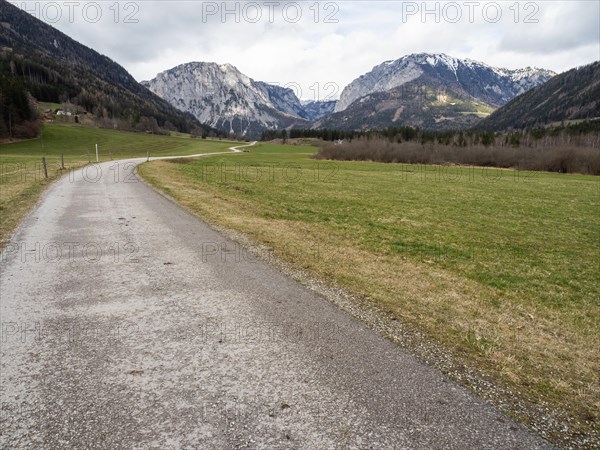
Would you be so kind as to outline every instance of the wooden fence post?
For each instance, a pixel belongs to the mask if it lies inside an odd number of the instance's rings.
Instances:
[[[65,169],[64,160],[64,153],[61,153],[61,170],[64,170]]]
[[[42,157],[42,165],[44,177],[45,178],[47,179],[48,177],[47,171],[46,158],[44,157]]]

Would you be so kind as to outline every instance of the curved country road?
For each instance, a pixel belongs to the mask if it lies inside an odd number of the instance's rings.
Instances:
[[[0,282],[2,335],[1,398],[2,406],[0,448],[197,448],[216,449],[239,448],[355,448],[359,449],[432,448],[547,448],[550,444],[362,324],[327,301],[262,262],[135,178],[131,170],[145,158],[81,169],[55,182],[18,230],[2,256]]]

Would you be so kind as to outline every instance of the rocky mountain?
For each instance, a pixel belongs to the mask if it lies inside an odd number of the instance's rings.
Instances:
[[[381,128],[397,125],[408,125],[431,129],[445,129],[470,127],[515,97],[551,79],[555,74],[548,70],[532,68],[513,70],[495,68],[473,60],[460,60],[444,54],[422,54],[410,55],[378,65],[370,72],[358,78],[344,89],[338,101],[314,102],[300,101],[292,89],[253,80],[229,64],[198,62],[183,64],[159,74],[152,80],[142,83],[153,92],[180,110],[191,113],[200,121],[218,129],[250,137],[257,137],[262,131],[294,127],[349,129]]]
[[[600,118],[600,61],[581,67],[576,68],[556,76],[543,85],[536,87],[517,97],[482,121],[476,127],[484,130],[501,131],[513,128],[513,129],[543,126],[563,121]]]
[[[473,100],[462,92],[448,88],[442,83],[430,81],[423,85],[416,81],[410,82],[403,86],[386,91],[373,93],[359,99],[344,111],[325,116],[313,123],[312,128],[317,129],[360,130],[381,129],[393,126],[409,126],[432,130],[440,130],[470,128],[494,110],[487,105]]]
[[[266,83],[262,82],[256,82],[258,84],[278,110],[310,121],[316,120],[324,116],[332,113],[335,107],[336,101],[325,101],[299,100],[292,89]]]
[[[291,89],[254,81],[230,64],[221,64],[205,62],[193,62],[184,64],[158,74],[154,79],[142,83],[152,91],[182,111],[190,112],[199,120],[216,128],[248,137],[257,137],[264,129],[279,129],[294,126],[307,126],[309,122],[305,119],[302,105]]]
[[[304,109],[300,101],[292,89],[259,81],[255,83],[264,93],[277,110],[293,116],[308,119],[304,111]]]
[[[409,55],[394,61],[387,61],[375,67],[368,73],[355,80],[344,89],[335,107],[334,113],[316,122],[314,126],[345,129],[354,128],[379,128],[396,125],[409,125],[437,129],[459,128],[474,123],[517,96],[547,81],[556,74],[551,71],[534,68],[511,70],[491,67],[483,63],[467,59],[462,60],[443,54],[420,53]]]
[[[301,101],[304,112],[305,116],[308,120],[314,121],[333,113],[336,105],[337,101],[333,100],[324,100],[322,101]]]
[[[40,101],[60,103],[68,101],[80,106],[100,119],[117,119],[134,128],[143,117],[161,126],[167,123],[184,132],[201,125],[194,117],[178,110],[142,86],[121,66],[107,57],[77,42],[61,32],[4,0],[0,0],[0,92],[5,93],[8,99],[26,99],[30,95]],[[8,101],[0,103],[0,134],[7,130],[2,125],[8,117],[13,119],[23,114],[26,104]]]

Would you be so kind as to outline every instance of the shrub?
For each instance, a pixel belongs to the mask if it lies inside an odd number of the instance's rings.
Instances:
[[[338,145],[323,141],[315,158],[320,159],[382,162],[389,163],[426,164],[453,164],[510,168],[518,168],[522,170],[537,170],[564,173],[578,173],[600,175],[600,149],[589,147],[564,146],[546,147],[521,147],[492,145],[450,146],[432,143],[420,144],[414,142],[394,143],[385,138],[361,138]]]

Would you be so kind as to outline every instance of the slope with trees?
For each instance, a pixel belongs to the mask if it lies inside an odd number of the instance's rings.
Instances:
[[[517,97],[496,111],[477,125],[478,129],[494,131],[540,127],[568,121],[600,118],[600,61],[581,67],[576,68],[556,76],[544,84],[533,89]]]
[[[181,131],[189,131],[194,127],[201,126],[193,116],[178,110],[140,84],[119,64],[76,41],[4,0],[0,0],[0,135],[6,136],[28,125],[36,117],[25,99],[29,96],[39,101],[56,103],[71,102],[113,126],[134,129],[141,123],[156,124],[160,127],[171,127]]]

